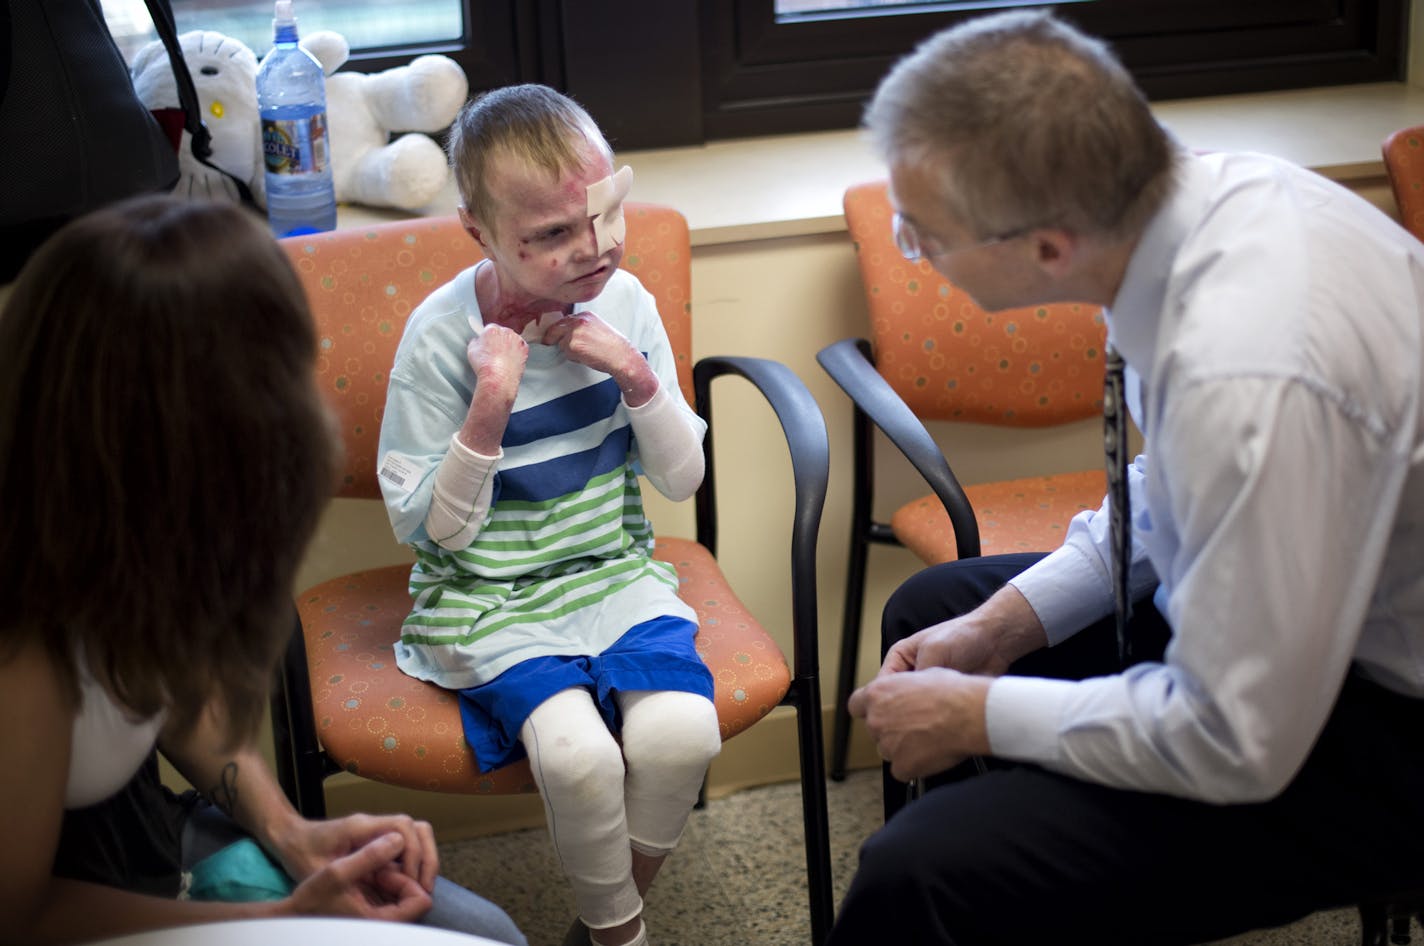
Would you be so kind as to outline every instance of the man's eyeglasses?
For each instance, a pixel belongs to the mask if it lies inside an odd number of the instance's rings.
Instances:
[[[1027,234],[1033,228],[1021,228],[974,243],[954,248],[946,248],[935,239],[923,236],[910,221],[906,220],[900,212],[894,212],[892,219],[892,227],[895,244],[906,260],[913,261],[923,258],[928,260],[1009,241]]]

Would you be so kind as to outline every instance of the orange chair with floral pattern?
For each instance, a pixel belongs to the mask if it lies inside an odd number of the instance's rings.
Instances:
[[[658,537],[655,555],[676,565],[683,597],[699,614],[696,648],[714,673],[716,708],[725,741],[748,728],[780,704],[797,709],[812,937],[819,944],[829,930],[833,909],[818,674],[815,550],[829,467],[826,429],[817,404],[797,377],[779,362],[739,357],[691,359],[690,244],[686,220],[672,208],[628,202],[624,265],[654,296],[675,353],[683,396],[709,423],[706,476],[695,502],[697,540]],[[479,795],[536,792],[526,760],[482,775],[465,741],[457,702],[452,693],[402,674],[391,651],[411,606],[408,563],[348,573],[300,592],[295,599],[298,622],[272,703],[278,776],[297,809],[311,818],[325,815],[324,778],[340,770],[406,788]],[[427,294],[479,260],[479,248],[455,217],[413,219],[282,240],[306,290],[319,332],[318,380],[333,410],[345,450],[344,472],[336,496],[379,502],[377,444],[390,367],[408,316]],[[763,392],[786,431],[795,482],[790,579],[794,650],[790,666],[776,642],[739,601],[717,566],[710,382],[724,375],[742,376]]]
[[[1382,146],[1383,160],[1403,225],[1417,238],[1424,240],[1424,125],[1400,129],[1388,136]]]
[[[1398,210],[1401,224],[1418,239],[1424,240],[1424,125],[1401,128],[1387,136],[1382,145],[1383,160]],[[1408,931],[1413,916],[1419,916],[1424,923],[1424,891],[1407,891],[1389,900],[1363,902],[1358,906],[1361,922],[1361,942],[1367,946],[1380,946],[1387,942],[1409,942]]]
[[[1051,550],[1061,544],[1073,514],[1099,505],[1107,489],[1103,469],[960,486],[949,461],[924,426],[923,421],[963,422],[1024,428],[1065,424],[1102,413],[1105,325],[1100,308],[1083,305],[1055,305],[988,313],[932,269],[927,260],[907,261],[896,247],[886,181],[854,185],[844,193],[844,214],[855,248],[870,315],[870,340],[844,339],[818,352],[817,360],[853,401],[853,480],[852,523],[830,773],[837,781],[845,776],[850,729],[846,702],[855,684],[868,550],[871,544],[903,545],[929,565],[986,554]],[[898,508],[887,523],[873,518],[874,427],[880,427],[934,490]]]

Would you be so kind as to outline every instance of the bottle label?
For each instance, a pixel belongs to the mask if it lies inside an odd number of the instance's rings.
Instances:
[[[262,135],[265,166],[268,172],[276,174],[292,174],[324,171],[328,167],[329,159],[326,112],[321,111],[298,119],[262,119]]]

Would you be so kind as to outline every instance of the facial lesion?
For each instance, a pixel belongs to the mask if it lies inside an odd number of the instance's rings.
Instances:
[[[570,225],[560,224],[539,231],[523,242],[544,245],[557,244],[570,234],[574,228]]]
[[[587,225],[587,218],[580,219],[569,218],[563,219],[546,220],[531,227],[519,240],[520,245],[540,250],[556,249],[570,239],[581,227]]]

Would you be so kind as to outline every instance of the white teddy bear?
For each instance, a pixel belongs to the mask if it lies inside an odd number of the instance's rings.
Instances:
[[[336,71],[349,55],[349,46],[340,34],[318,30],[300,42],[322,65],[326,78],[329,141],[336,198],[341,202],[417,210],[434,201],[450,177],[448,163],[441,147],[425,134],[448,126],[464,103],[469,88],[463,70],[447,56],[420,56],[407,65],[372,74]],[[178,38],[196,88],[200,110],[214,142],[211,162],[248,184],[260,206],[266,202],[255,82],[258,66],[255,55],[240,41],[213,31],[191,31]],[[138,97],[151,108],[178,107],[178,95],[171,67],[161,42],[153,41],[138,52],[131,67]],[[174,192],[185,195],[238,198],[237,188],[223,174],[198,162],[191,154],[189,135],[184,132],[180,153],[181,178]],[[410,132],[391,141],[392,132]]]
[[[329,31],[315,31],[300,43],[318,59],[327,75],[326,94],[335,188],[338,200],[413,210],[423,208],[437,197],[451,174],[445,153],[436,142],[423,133],[436,132],[450,125],[466,99],[468,88],[464,70],[450,58],[442,55],[421,55],[406,65],[371,74],[335,71],[348,59],[349,47],[342,35]],[[412,132],[391,140],[390,132]]]

